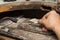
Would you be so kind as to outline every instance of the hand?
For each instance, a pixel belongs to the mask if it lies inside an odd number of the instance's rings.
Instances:
[[[43,18],[39,20],[39,23],[43,24],[43,26],[44,24],[46,28],[52,30],[56,27],[58,26],[59,28],[60,24],[60,17],[58,13],[55,11],[53,10],[47,13],[47,14],[42,17]]]

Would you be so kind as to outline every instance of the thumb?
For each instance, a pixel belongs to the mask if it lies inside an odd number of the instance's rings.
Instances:
[[[41,24],[43,23],[41,18],[39,21],[38,19],[38,23]]]
[[[43,24],[45,24],[47,21],[47,19],[43,18],[39,20],[38,23]]]

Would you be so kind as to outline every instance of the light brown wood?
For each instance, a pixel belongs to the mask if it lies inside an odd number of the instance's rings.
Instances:
[[[56,3],[52,3],[42,2],[19,2],[15,3],[7,4],[3,5],[0,5],[0,12],[11,11],[15,10],[28,9],[33,9],[34,5],[36,6],[37,4],[40,8],[40,5],[43,5],[53,7],[57,5]],[[29,7],[30,5],[31,7]],[[33,6],[31,6],[31,5],[32,5]],[[26,8],[26,6],[27,6],[27,7]]]

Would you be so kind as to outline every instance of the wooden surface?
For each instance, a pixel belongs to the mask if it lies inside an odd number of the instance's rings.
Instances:
[[[14,39],[3,36],[0,35],[0,40],[14,40]]]
[[[57,5],[56,3],[50,3],[38,2],[16,2],[18,3],[13,3],[0,5],[0,12],[4,12],[9,11],[18,10],[31,9],[39,9],[41,5],[43,5],[53,7]]]

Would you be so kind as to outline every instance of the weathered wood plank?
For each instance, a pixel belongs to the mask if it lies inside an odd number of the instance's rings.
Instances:
[[[0,12],[4,12],[9,11],[18,10],[31,9],[39,9],[41,5],[53,7],[57,5],[56,3],[49,3],[45,2],[47,3],[43,2],[15,2],[17,3],[13,3],[0,5]]]

